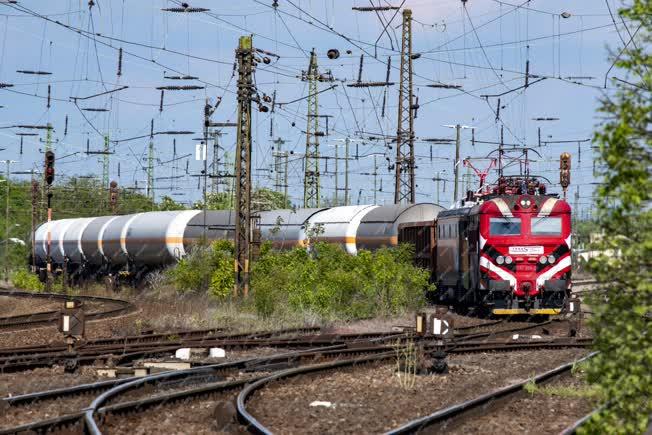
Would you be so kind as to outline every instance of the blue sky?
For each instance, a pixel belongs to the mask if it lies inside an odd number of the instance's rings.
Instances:
[[[333,156],[338,138],[360,139],[359,131],[395,135],[398,86],[388,87],[385,117],[380,117],[384,88],[350,88],[345,85],[357,79],[360,54],[364,54],[363,81],[384,81],[388,56],[392,57],[391,81],[398,82],[401,13],[392,20],[386,35],[376,13],[351,11],[351,6],[369,6],[369,2],[334,0],[279,0],[275,11],[271,0],[224,2],[197,0],[190,5],[212,9],[209,13],[170,13],[160,9],[179,5],[171,1],[141,1],[97,0],[89,15],[87,3],[76,0],[49,2],[22,0],[19,5],[0,4],[1,82],[15,85],[0,91],[0,126],[53,123],[57,157],[69,156],[57,162],[58,175],[102,175],[98,157],[85,154],[87,139],[92,150],[101,149],[103,133],[115,140],[148,134],[152,118],[155,131],[191,130],[197,135],[176,137],[177,156],[190,153],[189,174],[197,174],[203,164],[194,159],[195,138],[201,131],[204,99],[223,98],[212,120],[235,121],[234,50],[240,35],[253,34],[254,46],[278,54],[280,58],[257,68],[256,81],[260,95],[276,93],[276,102],[300,101],[277,107],[274,114],[254,111],[253,150],[254,183],[271,188],[274,181],[271,140],[280,136],[287,141],[284,148],[300,155],[305,147],[307,85],[299,79],[307,66],[310,49],[317,49],[320,70],[331,70],[338,86],[319,95],[319,114],[330,115],[329,136],[321,139],[322,154]],[[520,1],[468,0],[465,13],[458,0],[406,0],[404,6],[413,9],[413,51],[423,55],[414,62],[414,83],[420,106],[414,128],[418,138],[454,138],[454,131],[442,125],[459,123],[474,126],[476,140],[497,141],[503,125],[506,142],[538,146],[538,127],[545,141],[588,139],[599,120],[595,111],[603,90],[604,77],[609,68],[608,49],[622,46],[606,5],[617,11],[618,2],[542,0]],[[377,193],[378,203],[393,201],[393,172],[388,170],[386,157],[393,159],[395,151],[382,140],[358,142],[358,159],[350,161],[352,203],[373,201],[373,154],[377,154],[382,192]],[[530,171],[558,181],[558,155],[565,150],[573,153],[572,193],[579,184],[583,209],[589,209],[594,184],[591,143],[583,142],[578,162],[578,144],[553,144],[540,148]],[[201,198],[196,177],[185,176],[186,160],[166,164],[173,156],[172,136],[156,136],[156,178],[185,175],[181,178],[156,180],[156,196],[173,193],[176,200],[190,202]],[[452,180],[454,145],[432,145],[422,141],[416,141],[418,202],[436,200],[434,176]],[[144,185],[148,138],[113,144],[109,173],[123,186]],[[16,159],[15,171],[41,168],[43,137],[24,137],[24,153],[19,155],[19,129],[2,128],[0,159]],[[201,91],[166,91],[163,112],[159,112],[160,92],[155,87],[180,83],[163,77],[182,74],[196,76],[200,79],[181,83],[205,86]],[[290,195],[299,205],[303,192],[301,157],[293,156],[289,168]],[[524,84],[525,64],[529,58],[530,73],[546,79],[501,97],[500,121],[496,121],[497,98],[480,96],[504,93]],[[495,146],[487,144],[471,145],[471,132],[463,131],[462,156],[485,157]],[[129,89],[79,102],[79,108],[107,108],[109,112],[85,112],[87,121],[69,98],[96,94],[125,85]],[[331,198],[334,191],[334,161],[322,162],[322,194]],[[221,140],[224,151],[233,154],[235,134],[227,130]],[[449,205],[452,195],[452,182],[446,182],[446,192],[439,191],[440,203]],[[460,85],[464,91],[426,87],[436,82]],[[19,74],[16,70],[46,70],[53,75],[42,76]],[[124,48],[122,76],[117,76],[118,48]],[[326,58],[327,49],[338,49],[342,56],[336,60]],[[52,88],[51,108],[46,109],[47,84]],[[35,12],[70,28],[33,16]],[[532,121],[538,117],[555,117],[558,121]],[[391,20],[394,11],[382,13],[382,20]],[[79,35],[76,28],[103,36]],[[621,36],[628,33],[616,16]],[[63,134],[66,115],[69,119],[67,136]],[[595,79],[567,79],[584,75]],[[345,179],[340,164],[340,184]]]

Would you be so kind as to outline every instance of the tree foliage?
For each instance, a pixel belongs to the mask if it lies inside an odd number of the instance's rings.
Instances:
[[[252,193],[251,203],[254,210],[263,211],[291,208],[291,202],[284,194],[265,188],[255,188]],[[207,210],[229,210],[234,209],[235,205],[233,193],[228,192],[220,192],[216,193],[211,193],[207,194]],[[193,209],[203,209],[204,204],[202,199],[193,204]]]
[[[602,169],[603,182],[598,190],[598,225],[605,236],[593,247],[605,253],[590,263],[590,268],[598,280],[605,283],[601,295],[592,300],[593,317],[591,321],[599,354],[589,364],[589,379],[603,390],[607,403],[605,410],[590,420],[585,430],[590,433],[644,433],[652,410],[652,331],[649,317],[652,312],[652,212],[650,205],[652,186],[651,172],[652,162],[652,73],[650,67],[652,63],[652,0],[634,0],[619,13],[632,29],[638,29],[634,42],[614,60],[618,74],[625,82],[613,82],[619,89],[604,96],[600,111],[605,117],[595,135],[595,141],[599,146],[599,162]]]
[[[163,196],[158,206],[159,211],[175,211],[188,209],[184,205],[179,203],[175,201],[169,196]]]
[[[14,270],[26,266],[30,248],[32,224],[32,203],[31,182],[9,180],[9,218],[7,222],[4,211],[7,197],[5,183],[0,183],[0,206],[3,211],[0,215],[0,246],[4,256],[5,238],[5,229],[9,226],[9,261],[10,269]],[[57,219],[98,216],[112,214],[109,203],[109,194],[107,190],[102,188],[98,179],[82,178],[56,179],[51,191],[53,195],[52,199],[53,219]],[[134,191],[121,189],[119,195],[117,214],[125,214],[157,210],[157,205],[144,195]],[[36,226],[40,225],[46,218],[45,204],[40,204],[38,208],[40,219],[37,219]]]
[[[396,248],[385,248],[372,252],[363,250],[355,256],[349,255],[339,246],[318,242],[311,245],[310,250],[299,248],[287,251],[262,250],[261,258],[254,263],[251,275],[251,283],[256,311],[265,317],[278,312],[312,312],[327,318],[361,318],[378,315],[389,315],[416,308],[424,303],[425,293],[429,288],[429,272],[412,266],[413,248],[407,244]]]

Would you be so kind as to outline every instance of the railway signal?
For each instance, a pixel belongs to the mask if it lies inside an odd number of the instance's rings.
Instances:
[[[65,342],[68,347],[68,352],[72,353],[75,342],[83,338],[85,333],[85,314],[79,301],[73,300],[68,300],[64,302],[64,306],[60,313],[59,330],[64,336]]]
[[[51,291],[52,283],[52,278],[51,274],[52,270],[51,247],[52,242],[51,239],[51,228],[50,224],[52,219],[52,215],[51,200],[53,195],[51,191],[51,186],[54,180],[55,172],[54,166],[55,160],[55,153],[48,149],[45,153],[44,170],[44,175],[45,187],[47,191],[46,195],[47,199],[47,234],[46,257],[46,274],[45,278],[46,291]]]
[[[117,182],[115,180],[110,182],[109,193],[109,200],[111,211],[115,214],[117,207],[119,193],[118,186]]]
[[[581,323],[581,304],[580,299],[575,297],[568,299],[566,306],[566,310],[568,318],[568,323],[569,329],[568,333],[569,337],[576,337],[580,329]]]
[[[571,178],[570,174],[571,166],[571,156],[569,152],[565,152],[560,155],[560,185],[562,186],[564,194],[564,199],[566,199],[566,195],[567,189],[570,184],[570,180]]]
[[[45,151],[45,181],[48,187],[52,185],[55,175],[54,162],[55,164],[55,154],[51,151]]]

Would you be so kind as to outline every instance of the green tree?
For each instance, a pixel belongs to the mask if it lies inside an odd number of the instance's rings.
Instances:
[[[284,194],[265,188],[256,188],[252,193],[251,203],[254,210],[262,211],[291,208],[291,202],[286,198]],[[207,210],[225,210],[234,209],[235,205],[233,195],[228,192],[220,192],[216,193],[211,193],[207,194]],[[194,209],[202,210],[204,204],[203,200],[199,200],[193,206]]]
[[[206,208],[209,210],[228,210],[234,208],[234,204],[233,197],[230,193],[224,192],[219,192],[217,193],[208,193],[206,196]],[[193,206],[194,209],[201,210],[204,208],[204,200],[200,200],[195,202]]]
[[[163,196],[157,208],[161,211],[171,211],[184,210],[187,208],[182,204],[178,203],[168,196]]]
[[[0,215],[0,253],[4,256],[5,240],[5,231],[8,225],[9,231],[8,253],[10,270],[13,271],[26,266],[31,244],[32,216],[32,205],[31,182],[9,180],[9,217],[8,222],[5,216],[4,209],[6,202],[6,186],[4,182],[0,182],[0,203],[3,211]],[[52,201],[53,219],[91,217],[112,214],[109,205],[109,192],[103,189],[99,180],[88,177],[77,177],[66,179],[58,177],[52,187]],[[157,206],[148,198],[140,193],[126,189],[121,189],[119,194],[117,214],[126,214],[156,210]],[[46,211],[43,204],[38,204],[40,219],[36,221],[36,226],[42,224],[46,217]]]
[[[599,162],[602,169],[603,182],[598,189],[598,226],[605,236],[593,248],[604,251],[603,255],[590,263],[590,268],[598,280],[605,283],[600,295],[592,300],[593,315],[591,322],[595,337],[595,346],[599,353],[589,365],[589,380],[599,386],[607,399],[606,409],[591,420],[585,430],[590,433],[644,433],[652,410],[652,331],[649,317],[652,310],[652,214],[650,203],[652,188],[651,170],[652,164],[652,68],[652,54],[650,49],[652,40],[652,0],[633,0],[619,12],[631,29],[636,29],[635,40],[614,60],[617,73],[625,82],[613,82],[617,90],[603,97],[600,111],[605,117],[594,137],[599,147]]]
[[[265,188],[256,188],[252,194],[252,205],[255,210],[262,211],[284,209],[288,209],[292,207],[291,201],[283,193]]]

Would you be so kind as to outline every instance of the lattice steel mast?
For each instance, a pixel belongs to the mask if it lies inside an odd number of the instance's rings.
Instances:
[[[234,295],[247,297],[249,288],[249,269],[251,258],[251,238],[252,234],[251,219],[251,113],[252,97],[254,92],[253,73],[254,56],[251,36],[242,36],[239,40],[239,46],[236,52],[238,67],[238,99],[236,161],[235,175],[236,189],[235,259],[235,278]]]
[[[148,148],[147,171],[147,196],[153,203],[155,199],[154,188],[154,134],[153,129],[154,125],[154,121],[152,118],[151,123],[150,135]]]
[[[102,185],[102,189],[109,189],[109,155],[110,151],[109,146],[110,141],[109,140],[109,136],[108,134],[104,136],[103,160]]]
[[[402,36],[399,93],[397,138],[395,174],[395,193],[394,200],[396,204],[404,202],[415,203],[414,144],[414,129],[412,63],[412,28],[411,23],[412,11],[404,8],[403,13]]]
[[[303,205],[305,208],[312,207],[319,207],[320,203],[319,140],[320,133],[319,128],[318,101],[318,90],[319,74],[315,49],[311,51],[310,61],[308,70],[304,74],[304,78],[308,83],[308,96],[307,103],[308,107],[307,116],[306,141],[304,185],[304,198]]]

